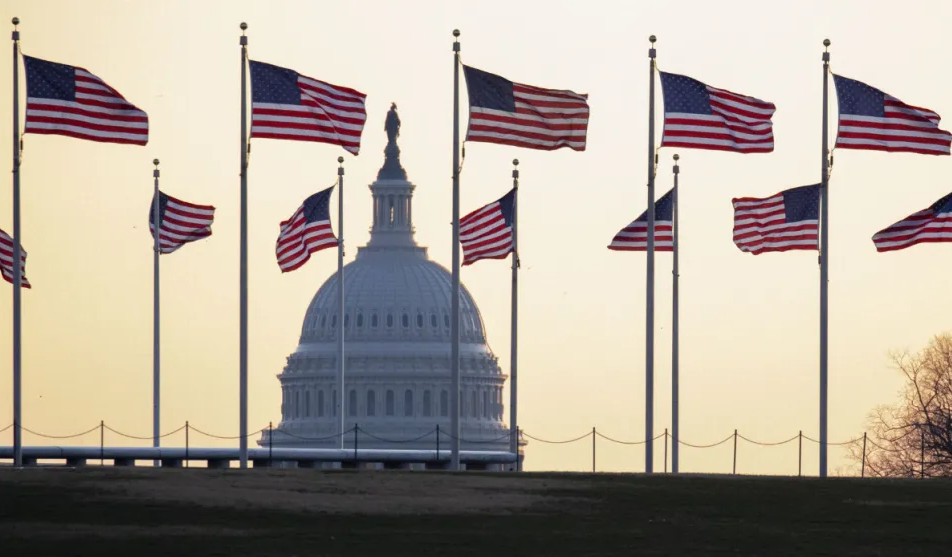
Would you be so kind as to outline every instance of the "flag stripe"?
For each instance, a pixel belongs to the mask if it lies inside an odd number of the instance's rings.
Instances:
[[[952,194],[937,202],[939,209],[935,210],[931,207],[914,213],[878,232],[871,238],[878,252],[901,250],[922,243],[937,243],[952,242]]]
[[[511,220],[514,208],[514,190],[502,198],[473,211],[460,219],[460,243],[463,250],[463,266],[469,265],[483,259],[503,259],[513,252],[513,228]]]
[[[15,271],[13,266],[14,254],[14,243],[12,237],[0,229],[0,275],[8,282],[13,284]],[[25,273],[25,268],[27,253],[21,246],[20,255],[20,266],[21,286],[25,288],[31,288],[31,284],[27,279]]]
[[[189,203],[170,196],[160,191],[159,240],[160,253],[167,254],[172,253],[187,243],[203,239],[212,235],[211,227],[213,223],[215,207],[211,206]],[[149,211],[149,229],[154,240],[155,235],[153,210],[154,198]]]
[[[756,254],[767,252],[780,252],[792,250],[818,250],[819,220],[814,218],[805,218],[794,220],[787,219],[789,208],[783,192],[767,198],[736,198],[732,200],[734,211],[733,242],[741,251]]]

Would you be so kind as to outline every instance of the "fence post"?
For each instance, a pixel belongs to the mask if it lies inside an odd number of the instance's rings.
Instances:
[[[802,477],[802,441],[803,437],[802,434],[802,430],[800,430],[798,435],[799,439],[798,444],[799,442],[798,451],[798,477]]]
[[[440,458],[440,426],[441,425],[437,424],[436,429],[436,459],[438,465]]]
[[[596,469],[596,429],[593,425],[592,432],[592,472],[595,473]]]
[[[668,428],[665,428],[664,433],[664,473],[667,473],[668,459]]]
[[[189,431],[190,427],[189,425],[189,421],[186,421],[185,428],[185,467],[188,468],[189,466]]]
[[[269,455],[268,464],[269,468],[273,467],[272,457],[273,447],[273,421],[269,421],[269,436],[268,441]]]
[[[358,439],[359,425],[355,422],[354,431],[354,459],[355,469],[358,465],[358,458],[357,454],[358,448]]]
[[[735,429],[734,436],[733,459],[733,467],[732,474],[736,474],[737,454],[737,440],[738,436],[737,429]]]
[[[104,422],[105,421],[101,420],[100,425],[100,465],[103,466],[104,464]]]
[[[925,466],[924,462],[925,444],[924,432],[921,426],[919,427],[920,431],[921,446],[920,459],[920,478],[925,478]]]
[[[861,472],[861,477],[865,477],[866,452],[867,438],[867,432],[864,432],[863,439],[862,459]]]

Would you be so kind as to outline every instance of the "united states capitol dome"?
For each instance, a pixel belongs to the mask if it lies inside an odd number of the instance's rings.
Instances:
[[[282,418],[271,444],[289,447],[339,447],[340,407],[342,402],[345,430],[357,427],[358,447],[381,449],[450,449],[451,329],[452,276],[449,270],[428,258],[427,249],[415,243],[411,201],[415,188],[401,164],[396,140],[400,124],[394,105],[389,112],[385,128],[389,137],[384,163],[370,189],[373,200],[371,235],[367,245],[359,248],[355,260],[344,267],[344,315],[340,317],[337,272],[318,289],[305,314],[299,344],[278,376],[282,386]],[[460,305],[460,358],[461,384],[460,407],[461,448],[465,450],[509,450],[508,429],[503,420],[503,388],[506,378],[487,342],[483,319],[470,293],[461,284]],[[338,338],[342,326],[344,334],[344,399],[338,396]],[[343,447],[354,447],[353,431],[344,437]],[[258,444],[267,444],[267,433]]]

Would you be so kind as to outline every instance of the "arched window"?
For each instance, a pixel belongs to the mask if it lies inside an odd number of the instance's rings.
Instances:
[[[437,329],[438,325],[438,320],[436,314],[431,314],[430,316],[431,328]]]
[[[422,313],[418,313],[417,316],[416,320],[416,324],[418,328],[423,328],[424,326],[424,317]]]
[[[349,317],[350,317],[349,313],[345,313],[344,320],[344,328],[350,327],[349,326]]]
[[[366,413],[367,416],[375,416],[375,408],[376,404],[375,393],[373,390],[367,390],[366,401],[367,406]]]
[[[446,390],[442,390],[440,397],[440,413],[441,417],[448,417],[449,408],[448,393]]]
[[[444,314],[444,328],[449,329],[451,325],[450,324],[450,317],[448,314]]]
[[[326,314],[322,314],[320,318],[320,327],[323,328],[326,326],[326,318],[327,320]]]
[[[298,418],[300,415],[300,392],[295,389],[294,404],[294,418]]]
[[[362,313],[358,313],[356,318],[356,322],[357,328],[363,328],[364,323],[364,319]]]
[[[432,414],[432,409],[431,407],[432,403],[431,398],[431,394],[430,390],[425,390],[423,396],[423,415],[426,417],[430,417]]]
[[[310,391],[305,389],[304,399],[305,397],[305,417],[309,418],[311,414],[311,408]]]
[[[409,328],[409,317],[407,313],[403,313],[402,315],[402,319],[401,320],[403,328]]]
[[[387,318],[387,326],[388,328],[392,328],[394,324],[394,317],[392,313],[388,313]]]
[[[404,416],[413,416],[413,392],[408,389],[405,391],[404,412]]]
[[[372,314],[371,319],[371,328],[377,328],[378,326],[378,316],[376,312]]]
[[[489,410],[488,393],[484,390],[482,393],[482,418],[489,418],[490,414],[489,415]]]
[[[350,390],[348,400],[348,405],[347,412],[348,416],[355,417],[357,416],[357,394],[356,390]]]
[[[393,416],[395,412],[394,407],[395,404],[394,399],[394,392],[391,390],[387,390],[385,398],[385,411],[387,416]]]
[[[478,417],[478,406],[477,393],[474,389],[471,394],[471,416],[474,418]]]
[[[337,324],[337,314],[333,314],[331,318],[331,329],[336,328]]]
[[[325,412],[324,403],[324,394],[323,390],[319,390],[317,397],[317,407],[318,417],[323,417]]]

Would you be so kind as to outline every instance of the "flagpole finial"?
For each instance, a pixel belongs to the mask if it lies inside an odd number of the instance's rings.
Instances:
[[[18,17],[13,17],[12,20],[12,24],[16,27],[18,24],[19,26],[20,21]]]
[[[247,23],[243,22],[239,26],[243,33],[247,30],[248,26]]]
[[[824,39],[823,43],[824,47],[828,48],[831,45],[831,41],[828,39]]]
[[[158,166],[160,163],[159,158],[158,160],[157,158],[153,160],[153,164],[156,166]]]
[[[679,159],[679,155],[678,154],[674,154],[673,157],[673,159],[676,163]]]
[[[339,164],[342,164],[344,161],[344,157],[340,156],[339,156],[337,160]]]
[[[457,38],[460,36],[460,32],[458,29],[454,29],[453,31],[453,35],[456,39]]]
[[[653,44],[652,45],[656,42],[657,39],[655,35],[650,35],[649,38],[649,42]]]
[[[518,166],[519,164],[519,160],[514,158],[512,162],[514,166]]]

